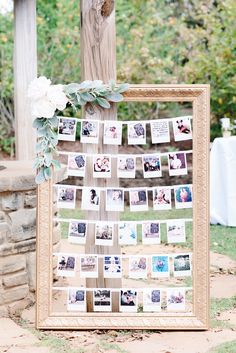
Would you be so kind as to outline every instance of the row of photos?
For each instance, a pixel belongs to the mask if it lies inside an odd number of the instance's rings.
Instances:
[[[129,265],[128,270],[128,274],[129,278],[149,278],[147,277],[156,278],[169,278],[173,272],[174,277],[182,277],[191,276],[191,254],[187,253],[183,254],[179,254],[145,255],[131,255],[127,256],[117,255],[103,255],[103,270],[104,278],[122,278],[123,272],[122,259],[128,258]],[[76,277],[76,271],[79,270],[80,278],[98,278],[98,255],[81,255],[63,254],[57,253],[57,275],[65,277]],[[77,260],[79,257],[79,266],[77,266]]]
[[[119,121],[110,121],[88,120],[78,120],[81,122],[80,139],[80,143],[93,143],[97,144],[99,141],[99,131],[100,124],[104,124],[103,135],[103,140],[104,144],[121,145],[122,143],[122,126],[127,125],[128,144],[132,145],[137,144],[146,144],[146,125],[150,123],[151,131],[152,144],[161,143],[166,143],[170,142],[169,119],[157,119],[159,120],[125,122]],[[191,116],[184,116],[186,117],[171,118],[172,122],[174,137],[175,141],[192,140]],[[78,119],[74,118],[58,117],[59,121],[58,130],[58,139],[66,141],[76,141],[76,128]]]
[[[138,301],[138,296],[139,290],[135,289],[119,289],[119,312],[137,312],[140,304],[143,308],[143,312],[161,312],[163,307],[166,307],[167,311],[174,312],[185,311],[185,306],[186,288],[169,288],[165,289],[153,288],[143,288],[142,291],[143,295],[142,300]],[[85,312],[87,307],[86,300],[86,294],[87,290],[83,288],[69,288],[67,290],[67,310],[72,311]],[[93,289],[93,308],[94,312],[112,312],[112,290],[106,289]]]
[[[111,162],[112,158],[117,158],[117,178],[135,178],[136,170],[136,157],[134,155],[124,156],[114,155],[116,156],[106,155],[93,155],[93,178],[111,178],[112,170]],[[142,159],[142,169],[144,178],[151,178],[162,177],[161,154],[143,154]],[[168,154],[168,161],[169,175],[171,176],[184,175],[188,174],[186,152],[173,152]],[[84,177],[86,171],[87,159],[85,154],[77,153],[78,154],[71,153],[68,155],[67,170],[68,176],[77,176]]]
[[[89,188],[91,187],[80,187],[65,185],[56,185],[57,191],[57,204],[58,208],[65,208],[74,209],[76,202],[76,189],[82,189],[82,194],[81,209],[88,210],[99,211],[100,205],[100,194],[102,189],[105,193],[106,199],[106,211],[124,211],[124,192],[129,191],[129,197],[130,211],[134,212],[137,211],[148,211],[148,190],[152,190],[153,208],[155,210],[167,210],[172,208],[171,188],[175,189],[174,190],[175,209],[192,208],[192,185],[179,185],[172,187],[160,187],[144,188],[146,187],[122,189],[124,188],[105,188],[105,189],[97,187]]]
[[[99,221],[95,223],[94,227],[95,245],[112,246],[114,237],[114,227],[115,223]],[[167,240],[168,243],[182,243],[186,242],[185,220],[181,219],[166,220]],[[120,245],[137,245],[137,223],[133,222],[118,222],[118,241]],[[88,228],[88,224],[85,221],[69,220],[68,241],[75,244],[86,244],[86,240]],[[161,244],[161,235],[160,222],[156,221],[150,222],[144,221],[141,226],[142,228],[142,243],[146,245],[149,244]]]

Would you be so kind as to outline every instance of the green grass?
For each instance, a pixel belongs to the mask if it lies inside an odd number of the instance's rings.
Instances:
[[[229,256],[232,259],[236,261],[236,227],[228,227],[217,225],[212,225],[210,228],[210,232],[211,250],[215,252]]]
[[[236,340],[231,341],[226,343],[224,343],[215,347],[211,350],[210,349],[209,353],[236,353]]]
[[[106,350],[108,351],[113,350],[118,352],[116,353],[129,353],[128,351],[123,349],[116,344],[114,343],[112,343],[105,341],[102,340],[99,345],[102,349],[106,351]]]
[[[211,326],[212,328],[216,327],[225,328],[233,328],[233,325],[230,325],[229,323],[222,320],[217,320],[218,315],[223,312],[226,311],[230,310],[236,307],[236,295],[230,298],[226,298],[214,299],[216,298],[211,299],[211,306],[210,310],[211,316]]]

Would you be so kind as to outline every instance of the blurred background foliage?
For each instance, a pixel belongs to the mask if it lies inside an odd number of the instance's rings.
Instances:
[[[220,135],[219,119],[225,116],[235,119],[236,107],[236,95],[235,91],[236,83],[236,28],[235,24],[236,12],[236,5],[235,0],[147,0],[116,0],[117,46],[117,81],[135,83],[209,83],[211,87],[211,139]],[[80,46],[79,29],[80,13],[78,0],[71,1],[63,0],[37,0],[38,50],[38,75],[44,75],[50,78],[55,83],[80,82]],[[14,135],[13,98],[13,72],[12,68],[13,50],[13,13],[0,15],[0,148],[11,155]],[[134,103],[128,110],[124,105],[120,105],[119,112],[122,116],[128,115],[134,118],[138,115],[147,116],[151,118],[158,115],[160,108],[157,104],[145,105],[141,112]],[[162,115],[179,114],[172,105],[161,105]]]

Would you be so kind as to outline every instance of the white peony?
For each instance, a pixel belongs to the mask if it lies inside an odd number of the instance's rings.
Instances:
[[[48,88],[47,95],[48,99],[53,103],[55,104],[56,108],[60,110],[64,110],[68,101],[68,99],[63,91],[63,88],[64,86],[60,84],[56,85],[52,85]]]
[[[30,83],[28,91],[28,96],[31,100],[31,111],[34,118],[51,118],[54,114],[56,109],[61,110],[65,109],[68,99],[63,91],[63,85],[51,85],[51,80],[50,80],[43,76],[35,79]]]
[[[46,93],[51,84],[51,80],[46,78],[45,76],[40,76],[32,81],[29,85],[28,92],[28,97],[32,99],[32,100],[36,100],[46,95]]]

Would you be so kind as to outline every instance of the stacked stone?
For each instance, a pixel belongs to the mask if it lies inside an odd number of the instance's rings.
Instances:
[[[6,169],[0,172],[0,316],[6,316],[17,313],[35,301],[34,293],[36,289],[36,205],[37,201],[36,196],[36,187],[32,167],[32,162],[18,162],[5,162]],[[60,232],[57,225],[54,229],[54,237],[53,242],[56,246],[60,240]]]

